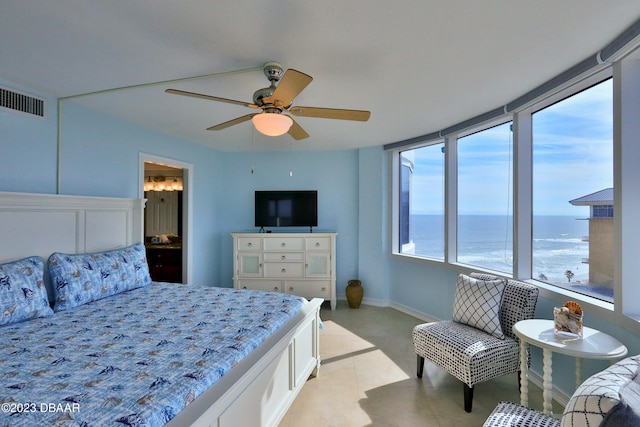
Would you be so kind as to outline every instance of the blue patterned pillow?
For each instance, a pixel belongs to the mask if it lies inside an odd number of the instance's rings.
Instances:
[[[44,264],[43,258],[35,256],[0,265],[0,310],[0,325],[7,325],[38,317],[45,317],[53,314],[48,302],[47,293],[43,280]]]
[[[146,258],[146,249],[142,243],[138,243],[131,246],[116,250],[93,253],[75,254],[53,253],[48,260],[52,286],[54,290],[55,298],[54,311],[61,311],[125,291],[149,285],[151,281]]]

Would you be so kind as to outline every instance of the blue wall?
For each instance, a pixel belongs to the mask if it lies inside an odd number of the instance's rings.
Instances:
[[[389,237],[387,203],[389,193],[387,187],[388,179],[386,154],[381,147],[359,149],[359,170],[358,183],[359,191],[358,198],[359,202],[358,227],[359,232],[358,241],[358,265],[359,277],[362,281],[365,294],[365,303],[380,305],[388,305],[390,285],[387,266],[387,260],[389,247],[388,242]]]
[[[311,157],[308,152],[283,151],[279,152],[225,153],[169,135],[152,131],[121,119],[98,113],[66,100],[62,107],[62,119],[60,161],[60,194],[136,198],[139,193],[139,153],[151,154],[192,164],[193,214],[192,283],[232,287],[232,231],[257,231],[253,225],[253,196],[256,189],[317,189],[319,194],[319,225],[315,231],[337,231],[337,286],[339,295],[343,295],[347,281],[358,276],[358,184],[359,158],[357,150],[314,152]],[[0,170],[0,191],[57,193],[58,158],[57,99],[48,99],[48,118],[41,120],[9,112],[0,112],[0,148],[6,164]],[[308,231],[308,229],[283,229],[283,231]],[[252,161],[255,168],[251,174]],[[293,168],[293,176],[288,175]]]
[[[40,119],[25,115],[18,114],[0,109],[0,157],[2,165],[0,169],[0,191],[7,191],[54,194],[56,189],[57,160],[56,156],[57,148],[56,136],[57,132],[57,112],[55,106],[57,101],[52,98],[47,99],[48,109],[46,119]],[[4,85],[26,92],[26,89],[0,81]]]
[[[314,231],[337,231],[337,258],[336,262],[337,288],[339,294],[344,294],[344,287],[349,279],[357,277],[358,235],[358,152],[352,151],[328,151],[314,152],[312,156],[307,152],[223,153],[224,160],[220,175],[224,177],[223,190],[215,203],[220,204],[221,262],[221,284],[231,286],[233,258],[231,232],[238,231],[255,232],[253,207],[255,190],[318,190],[318,226]],[[274,228],[273,231],[293,231],[308,232],[308,228]],[[250,173],[253,159],[254,173]],[[289,176],[289,170],[293,170],[293,176]]]

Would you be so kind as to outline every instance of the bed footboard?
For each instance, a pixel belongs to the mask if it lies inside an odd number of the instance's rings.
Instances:
[[[277,426],[282,419],[307,380],[312,375],[317,375],[320,365],[319,343],[320,307],[324,300],[315,298],[305,305],[299,314],[263,343],[247,357],[175,417],[166,427],[186,426],[199,427]]]

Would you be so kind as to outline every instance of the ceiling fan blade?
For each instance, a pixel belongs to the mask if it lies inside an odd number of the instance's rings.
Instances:
[[[244,106],[252,108],[259,108],[259,106],[255,104],[224,98],[208,95],[191,92],[174,89],[166,89],[165,92],[167,93],[180,95],[209,100],[228,103],[238,105]]]
[[[264,100],[266,104],[267,102],[279,107],[292,105],[293,99],[314,79],[308,75],[293,69],[288,69],[283,76],[270,98]]]
[[[336,109],[330,108],[310,107],[296,106],[290,108],[288,112],[296,116],[310,117],[334,119],[358,121],[367,121],[370,116],[370,111],[358,110]]]
[[[251,120],[251,118],[257,114],[261,114],[259,113],[253,113],[243,116],[239,117],[229,121],[221,123],[217,125],[207,128],[207,130],[221,130],[237,124],[238,124]]]
[[[293,121],[292,125],[289,130],[288,132],[290,136],[292,136],[295,140],[299,140],[304,139],[309,137],[309,135],[296,121],[292,119]]]

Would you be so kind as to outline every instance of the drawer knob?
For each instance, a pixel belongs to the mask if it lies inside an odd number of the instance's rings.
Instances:
[[[283,241],[281,244],[281,247],[285,247],[286,245],[285,241],[284,243]]]
[[[281,258],[282,260],[286,260],[286,256],[284,255],[282,255]]]
[[[274,291],[277,292],[279,291],[279,289],[276,285],[276,287],[274,287]]]
[[[250,241],[247,245],[248,247],[252,247],[252,243]]]
[[[281,273],[286,273],[286,269],[284,268],[282,268],[281,271]]]
[[[320,291],[325,292],[326,291],[326,287],[324,287],[320,289],[322,290]]]
[[[245,290],[248,288],[245,286],[244,286],[241,288]]]
[[[320,243],[318,242],[316,242],[315,245],[316,247],[320,247]]]
[[[294,287],[290,287],[289,290],[291,292],[295,291],[294,290]]]

